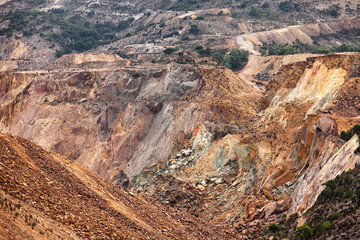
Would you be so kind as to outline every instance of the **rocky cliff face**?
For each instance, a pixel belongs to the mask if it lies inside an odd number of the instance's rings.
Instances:
[[[356,139],[345,143],[337,137],[339,131],[348,129],[359,122],[359,56],[347,54],[314,57],[299,55],[284,57],[252,57],[244,70],[237,74],[223,68],[203,67],[196,68],[184,65],[169,64],[165,66],[150,64],[145,67],[139,67],[128,61],[111,55],[94,55],[64,56],[45,70],[1,73],[1,112],[0,131],[27,138],[46,148],[65,154],[116,183],[146,192],[160,200],[213,222],[224,221],[233,223],[240,229],[245,231],[278,218],[282,214],[302,213],[313,204],[323,188],[322,183],[353,167],[360,159],[354,152],[357,146]]]
[[[173,205],[187,210],[208,220],[236,222],[240,229],[249,229],[265,222],[271,222],[282,214],[302,213],[311,206],[324,188],[322,184],[343,172],[353,168],[360,158],[354,151],[358,146],[358,141],[355,137],[347,143],[337,137],[340,130],[346,130],[359,122],[359,109],[354,106],[358,104],[358,89],[355,82],[359,81],[358,66],[358,55],[334,55],[323,57],[316,57],[280,67],[276,73],[267,84],[263,97],[259,102],[259,111],[245,128],[241,128],[242,132],[237,132],[229,126],[216,129],[211,123],[205,124],[195,130],[189,141],[188,146],[163,166],[147,170],[137,177],[134,187]],[[346,91],[350,97],[342,96]],[[226,136],[219,138],[219,132]]]
[[[97,59],[85,65],[82,61],[76,64],[66,60],[67,64],[77,68],[63,71],[58,68],[63,60],[58,61],[46,71],[16,72],[2,74],[2,88],[3,96],[1,127],[1,131],[21,136],[34,141],[47,148],[66,154],[106,177],[116,180],[115,176],[122,170],[131,177],[135,176],[145,167],[167,160],[172,151],[178,151],[173,141],[180,140],[185,136],[191,134],[197,123],[212,119],[219,121],[230,122],[241,116],[245,119],[255,113],[254,99],[260,99],[260,91],[250,83],[246,82],[228,70],[197,69],[171,64],[164,67],[154,66],[145,69],[120,67],[128,65],[126,61],[108,56],[107,62]],[[104,65],[99,69],[91,69],[91,64]],[[51,123],[46,119],[55,119]],[[82,57],[76,56],[74,61]]]
[[[0,36],[0,71],[8,71],[16,69],[28,70],[31,69],[39,69],[44,67],[55,60],[55,50],[50,48],[51,44],[42,39],[38,37],[33,36],[28,38],[21,38],[21,36],[7,38],[3,36]]]
[[[152,128],[158,129],[160,120],[154,117],[159,113],[171,116],[172,102],[175,101],[196,84],[195,72],[184,68],[173,66],[168,66],[163,69],[157,68],[143,70],[139,69],[134,70],[128,69],[108,70],[104,69],[91,71],[80,70],[60,71],[45,71],[41,72],[4,74],[2,78],[4,98],[3,105],[4,117],[2,121],[3,130],[16,135],[20,135],[37,142],[48,148],[63,152],[107,177],[112,178],[112,163],[123,169],[134,154],[138,144],[146,139],[147,133]],[[44,116],[48,119],[53,118],[55,121],[46,127]],[[26,114],[22,116],[13,113],[18,111]],[[149,164],[153,165],[154,161],[147,159]],[[10,127],[13,123],[19,127]],[[160,151],[156,154],[166,154]],[[168,151],[169,145],[164,146]],[[168,126],[165,122],[165,131]],[[158,135],[157,130],[152,131]],[[122,160],[118,161],[120,155]],[[31,111],[30,116],[27,111]]]

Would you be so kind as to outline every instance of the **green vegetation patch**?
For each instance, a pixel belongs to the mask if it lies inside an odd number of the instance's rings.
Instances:
[[[260,51],[263,56],[280,55],[287,55],[301,53],[302,53],[325,54],[343,52],[360,52],[360,45],[350,45],[344,44],[332,46],[321,46],[313,47],[309,45],[298,43],[300,44],[290,44],[268,45],[262,45]]]
[[[189,29],[189,33],[195,35],[199,35],[200,34],[200,30],[198,26],[196,25],[191,25],[191,28]]]
[[[223,65],[234,71],[240,70],[241,69],[247,64],[248,60],[249,52],[245,50],[244,50],[234,49],[236,50],[232,50],[229,54],[225,56],[223,61]]]
[[[343,173],[335,178],[324,183],[325,188],[321,193],[313,206],[304,213],[304,217],[307,219],[304,225],[297,227],[297,220],[299,216],[296,214],[289,216],[283,215],[281,219],[278,223],[273,223],[267,227],[264,233],[267,237],[267,239],[272,235],[276,239],[324,239],[330,236],[334,239],[340,239],[342,233],[351,233],[355,223],[358,222],[358,213],[360,205],[360,164],[357,164],[354,169]],[[346,136],[345,139],[350,139],[349,136],[354,133],[360,131],[360,125],[349,130],[351,134]]]
[[[358,164],[354,169],[343,173],[335,178],[324,183],[326,187],[319,196],[315,204],[306,213],[307,220],[306,224],[307,224],[314,229],[313,239],[322,239],[321,236],[327,235],[327,236],[331,235],[336,239],[344,232],[352,228],[354,221],[357,221],[357,212],[360,206],[360,165]],[[353,128],[347,132],[359,131],[360,127],[358,124],[357,128]],[[343,134],[344,139],[349,139],[349,135]],[[347,219],[346,222],[342,220]]]
[[[282,229],[281,228],[278,224],[274,223],[273,223],[269,225],[268,230],[274,233],[278,232]]]
[[[34,34],[38,34],[45,39],[53,43],[57,43],[60,47],[56,52],[57,57],[74,52],[82,52],[98,46],[107,44],[117,39],[116,32],[126,29],[134,20],[133,18],[121,21],[117,24],[110,22],[102,22],[92,23],[85,18],[78,15],[70,15],[70,13],[61,9],[53,9],[47,12],[43,12],[30,10],[19,10],[0,17],[0,22],[9,21],[9,23],[7,27],[0,30],[0,35],[5,35],[9,37],[18,32],[22,33],[26,36],[30,36]]]
[[[0,35],[5,35],[9,38],[13,33],[17,32],[21,32],[26,36],[28,36],[40,31],[36,28],[37,25],[42,23],[44,18],[48,15],[46,12],[42,12],[31,10],[19,10],[14,12],[10,11],[8,14],[0,16],[0,22],[9,21],[8,27],[0,29]]]
[[[317,47],[312,49],[311,52],[312,53],[317,53],[324,54],[340,52],[360,52],[360,46],[358,45],[354,45],[340,44],[342,45],[338,45],[327,47]]]
[[[299,240],[305,240],[309,239],[313,236],[313,232],[311,228],[308,225],[304,224],[296,228],[295,235],[294,239]]]
[[[166,48],[164,51],[164,53],[169,55],[177,51],[179,49],[173,48]]]
[[[200,6],[204,3],[210,1],[208,0],[179,0],[178,2],[172,5],[169,9],[169,10],[186,11],[190,11],[195,9],[193,8],[200,8]],[[164,1],[169,3],[167,5],[166,3],[163,7],[170,4],[170,1],[166,1]]]
[[[262,55],[268,56],[275,55],[286,55],[295,54],[301,52],[298,45],[281,44],[279,45],[264,45],[262,46],[260,51]]]
[[[354,127],[347,131],[343,131],[341,132],[339,137],[344,140],[347,141],[351,139],[355,134],[358,135],[359,139],[359,145],[355,151],[355,153],[359,153],[360,151],[360,125],[356,124]]]

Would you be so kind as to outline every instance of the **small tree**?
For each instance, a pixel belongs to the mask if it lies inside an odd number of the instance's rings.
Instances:
[[[240,70],[241,69],[245,66],[248,61],[249,52],[245,50],[234,49],[229,54],[224,57],[223,65],[234,71]]]
[[[279,225],[275,223],[273,223],[269,225],[268,230],[272,232],[273,233],[279,232],[281,229]]]
[[[332,224],[328,221],[326,221],[322,223],[321,226],[323,231],[328,231],[330,228],[331,230]]]
[[[327,185],[325,186],[329,188],[333,191],[336,187],[336,184],[334,180],[330,180],[328,181],[323,185]]]
[[[260,6],[264,9],[271,7],[269,6],[271,5],[267,2],[264,2],[262,6]]]
[[[221,49],[218,49],[214,51],[212,55],[213,59],[218,63],[219,63],[223,62],[225,54],[225,51]]]
[[[295,238],[293,239],[300,240],[306,240],[310,239],[313,234],[313,232],[312,230],[308,225],[304,224],[300,226],[296,229],[295,234]]]
[[[258,10],[254,7],[252,7],[249,12],[249,15],[253,17],[258,17],[260,14]]]
[[[200,30],[197,25],[191,25],[191,27],[189,31],[190,34],[196,35],[200,34]]]
[[[166,48],[164,51],[164,53],[169,55],[170,54],[174,53],[176,50],[175,48]]]
[[[292,7],[290,2],[288,1],[282,1],[284,2],[280,2],[279,7],[279,9],[285,12],[290,12],[288,11],[292,10]]]

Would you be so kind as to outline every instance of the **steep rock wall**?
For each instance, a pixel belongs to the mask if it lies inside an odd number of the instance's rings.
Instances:
[[[137,175],[142,169],[167,160],[173,150],[175,141],[185,135],[191,134],[197,123],[212,119],[225,122],[232,122],[239,118],[245,119],[254,114],[256,105],[253,101],[259,100],[261,96],[259,90],[249,82],[243,80],[227,69],[195,69],[187,66],[169,65],[163,67],[153,66],[146,69],[128,67],[128,62],[115,56],[93,55],[89,56],[64,56],[46,70],[6,73],[1,73],[2,111],[0,131],[29,139],[44,147],[65,154],[104,176],[115,181],[124,173],[130,177]],[[74,61],[69,69],[66,64],[70,61]]]
[[[354,151],[358,145],[356,137],[347,143],[338,138],[339,131],[348,129],[360,122],[359,111],[356,107],[357,83],[360,77],[358,73],[359,55],[335,55],[312,57],[307,60],[281,66],[268,81],[263,93],[262,104],[258,107],[263,110],[256,114],[254,119],[250,120],[246,128],[238,133],[229,127],[224,129],[224,136],[219,138],[210,123],[206,123],[194,132],[188,146],[184,148],[164,165],[145,170],[135,179],[133,188],[143,191],[159,199],[211,221],[226,221],[234,223],[241,229],[256,229],[257,224],[269,224],[284,214],[302,213],[313,204],[323,188],[322,183],[353,167],[360,161],[360,157]],[[345,107],[347,114],[341,114],[339,104]],[[248,65],[243,74],[253,74]],[[266,99],[272,99],[267,104]],[[187,199],[192,199],[193,203]]]

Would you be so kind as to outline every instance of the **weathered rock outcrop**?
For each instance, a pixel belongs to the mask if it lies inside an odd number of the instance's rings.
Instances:
[[[191,134],[197,123],[212,119],[225,122],[234,121],[240,117],[245,119],[255,113],[254,99],[260,99],[260,92],[251,84],[238,77],[229,70],[219,69],[195,69],[186,66],[170,65],[163,67],[153,66],[146,69],[122,67],[128,65],[127,61],[109,55],[104,62],[104,56],[75,56],[73,64],[64,70],[60,70],[61,63],[65,61],[61,59],[44,71],[2,73],[1,78],[2,105],[1,131],[24,137],[55,151],[60,152],[80,162],[104,176],[115,181],[118,173],[123,171],[131,177],[135,176],[145,167],[167,160],[172,151],[176,151],[175,140]],[[91,69],[87,66],[102,66],[97,69]],[[96,61],[88,63],[88,59]],[[84,58],[88,65],[83,62]]]
[[[3,36],[0,36],[0,71],[8,71],[16,69],[27,70],[34,69],[38,69],[42,68],[46,66],[51,62],[55,60],[55,50],[50,48],[50,43],[44,40],[34,36],[26,38],[19,39],[19,37],[15,37],[7,38]]]
[[[354,167],[360,160],[360,156],[353,153],[359,144],[355,137],[347,143],[337,137],[340,130],[345,130],[360,122],[358,110],[354,107],[358,102],[356,96],[358,89],[355,83],[359,80],[358,69],[359,55],[334,55],[309,58],[305,61],[283,66],[268,81],[260,109],[265,109],[259,112],[247,127],[243,128],[238,134],[233,130],[223,128],[223,138],[214,138],[215,132],[206,124],[193,132],[193,137],[189,139],[188,146],[166,164],[143,172],[137,177],[134,187],[149,194],[180,208],[184,208],[208,220],[237,222],[245,220],[251,222],[250,226],[256,227],[258,222],[271,222],[282,214],[302,213],[312,205],[323,188],[321,184]],[[196,212],[187,202],[185,197],[180,197],[174,192],[167,192],[169,189],[182,189],[183,196],[193,196],[193,192],[198,192],[194,201],[197,208]],[[345,107],[347,114],[340,114],[339,104]],[[343,92],[348,94],[347,101],[340,101],[336,99],[344,99]],[[241,229],[249,228],[249,224],[239,225]],[[168,183],[172,182],[171,188]]]

